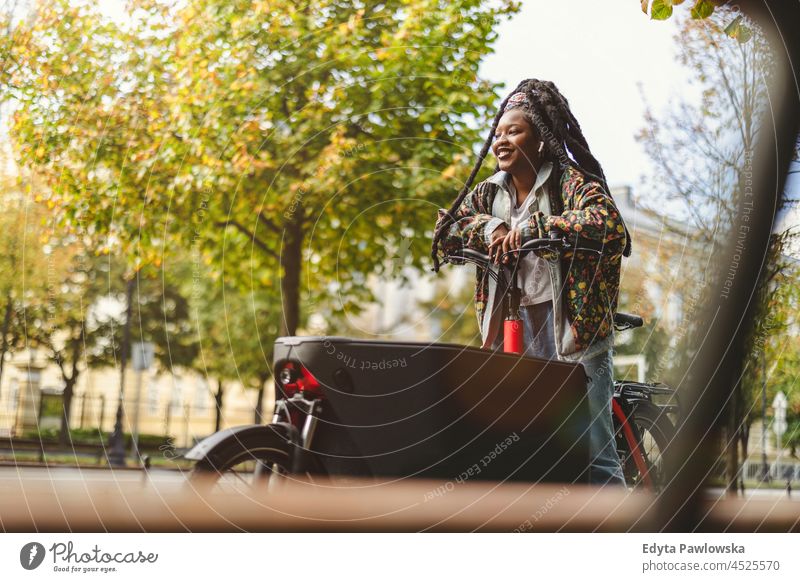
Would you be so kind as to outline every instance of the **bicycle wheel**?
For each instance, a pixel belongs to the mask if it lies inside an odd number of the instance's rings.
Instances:
[[[213,489],[222,492],[238,492],[266,488],[273,489],[288,477],[292,464],[292,446],[278,433],[266,433],[262,432],[243,436],[234,440],[224,442],[210,451],[203,459],[197,462],[189,476],[190,486],[205,490]]]
[[[640,439],[638,449],[642,456],[643,463],[646,468],[651,488],[657,491],[661,489],[668,479],[666,471],[666,460],[671,454],[671,444],[675,435],[675,429],[666,412],[652,404],[641,403],[636,408],[635,413],[627,419],[636,427]],[[618,447],[627,487],[635,488],[648,487],[648,481],[643,475],[631,449],[620,426],[617,430]]]

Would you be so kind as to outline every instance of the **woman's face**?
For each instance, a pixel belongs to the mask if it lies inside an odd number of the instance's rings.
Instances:
[[[533,128],[524,116],[521,108],[514,108],[504,113],[500,120],[495,133],[495,140],[492,145],[492,150],[498,162],[499,168],[512,174],[532,171],[538,161],[538,153],[539,141],[535,136]]]

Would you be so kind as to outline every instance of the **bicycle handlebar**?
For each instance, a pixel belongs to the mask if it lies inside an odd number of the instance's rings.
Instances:
[[[560,254],[567,250],[590,252],[602,254],[602,251],[598,248],[583,247],[572,244],[556,230],[551,230],[549,238],[538,238],[528,239],[517,249],[513,249],[501,255],[500,260],[510,255],[521,255],[538,250],[549,250]],[[492,259],[488,254],[468,248],[462,248],[445,256],[444,261],[454,263],[453,259],[474,263],[484,267],[492,264]]]

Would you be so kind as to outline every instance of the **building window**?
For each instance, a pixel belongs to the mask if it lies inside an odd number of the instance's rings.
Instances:
[[[148,379],[147,388],[147,407],[149,415],[155,415],[158,411],[158,384],[155,378],[152,377]]]
[[[12,378],[9,383],[9,387],[7,399],[7,408],[10,413],[12,413],[16,410],[17,406],[18,392],[18,387],[19,383],[17,378]]]

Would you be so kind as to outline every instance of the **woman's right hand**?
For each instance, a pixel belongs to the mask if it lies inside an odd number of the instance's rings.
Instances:
[[[509,232],[508,228],[505,224],[501,224],[491,233],[491,242],[488,249],[488,253],[491,261],[497,264],[501,255],[504,253],[503,244]]]

